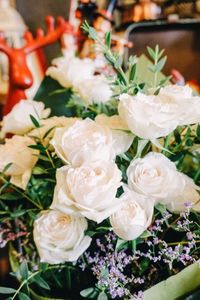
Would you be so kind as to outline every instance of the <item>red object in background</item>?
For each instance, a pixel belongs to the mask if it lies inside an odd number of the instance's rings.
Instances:
[[[24,36],[26,43],[22,48],[12,48],[7,45],[3,35],[0,35],[0,51],[4,52],[8,56],[9,62],[9,89],[5,105],[3,111],[4,116],[9,113],[14,105],[22,99],[26,99],[25,90],[31,87],[33,83],[33,77],[27,65],[26,58],[27,55],[40,48],[55,42],[61,37],[64,32],[71,31],[71,26],[61,17],[57,17],[57,26],[55,26],[55,19],[51,16],[47,16],[46,19],[47,32],[45,36],[43,29],[39,28],[37,32],[36,38],[34,38],[30,31],[27,31]]]

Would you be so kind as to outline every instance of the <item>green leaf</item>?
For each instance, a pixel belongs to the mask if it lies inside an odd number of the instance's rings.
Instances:
[[[152,234],[150,231],[146,230],[145,230],[140,237],[140,238],[144,239],[149,237],[153,235]]]
[[[89,37],[94,40],[97,40],[98,38],[98,34],[96,30],[92,27],[89,27]]]
[[[47,150],[46,149],[44,146],[40,145],[29,145],[28,147],[32,149],[38,150],[43,152]]]
[[[40,124],[38,120],[32,115],[30,115],[30,118],[33,124],[36,128],[40,128]]]
[[[106,32],[105,35],[105,41],[108,48],[110,49],[111,45],[111,33],[110,32]]]
[[[101,292],[98,297],[97,300],[108,300],[108,298],[105,292]]]
[[[118,56],[114,64],[114,67],[117,69],[121,67],[122,63],[122,61],[123,61],[121,56]]]
[[[0,287],[0,294],[13,294],[17,291],[16,290],[11,288],[5,287]]]
[[[14,212],[13,212],[9,215],[13,218],[16,218],[21,216],[25,214],[26,212],[26,210],[19,210]]]
[[[19,299],[22,300],[31,300],[31,299],[27,294],[20,292],[19,294],[18,292]]]
[[[147,45],[147,50],[150,56],[154,61],[155,58],[155,53],[153,49],[148,46]]]
[[[119,250],[126,249],[128,248],[128,241],[118,238],[117,241],[116,246],[116,250],[121,251]]]
[[[80,293],[81,296],[85,298],[89,297],[90,296],[94,293],[95,289],[96,288],[89,288],[82,290]]]
[[[134,80],[136,71],[136,64],[130,66],[129,76],[129,80],[130,82]]]
[[[1,195],[0,194],[0,199],[3,200],[17,200],[21,198],[22,196],[18,194],[16,194],[12,192],[12,194],[10,193],[5,193]]]
[[[158,55],[158,59],[160,59],[162,56],[165,50],[166,49],[162,49],[159,53]]]
[[[200,139],[200,124],[198,124],[196,132],[197,135]]]
[[[45,290],[50,290],[50,286],[49,285],[41,276],[37,276],[35,279],[35,282],[42,288],[47,289]]]
[[[19,268],[19,270],[20,274],[22,278],[23,279],[27,279],[28,277],[28,267],[26,259],[25,261],[24,259]]]
[[[158,211],[162,214],[164,214],[167,210],[166,211],[166,206],[160,203],[157,203],[159,204],[155,204],[157,205],[155,206]]]
[[[42,261],[39,265],[40,270],[45,271],[48,269],[49,264],[47,263],[43,263]]]
[[[8,163],[4,168],[2,172],[2,173],[6,173],[6,171],[10,168],[13,163]]]
[[[48,130],[44,135],[42,138],[43,139],[45,139],[52,131],[53,130],[57,127],[54,126]]]
[[[157,64],[156,67],[156,71],[159,72],[162,70],[166,62],[167,58],[167,56],[163,57]]]

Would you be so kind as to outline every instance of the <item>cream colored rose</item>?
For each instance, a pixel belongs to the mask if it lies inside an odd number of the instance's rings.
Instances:
[[[101,125],[88,118],[84,120],[76,121],[70,128],[59,128],[55,130],[54,136],[51,142],[58,156],[66,163],[70,162],[74,166],[79,166],[83,163],[87,161],[92,161],[103,160],[107,161],[115,158],[116,155],[123,153],[127,145],[127,140],[122,141],[121,136],[119,139],[108,126]]]
[[[79,118],[74,118],[70,117],[68,118],[63,116],[59,117],[55,116],[50,118],[42,120],[41,120],[39,129],[38,127],[29,132],[28,136],[40,139],[44,139],[44,136],[49,132],[45,139],[45,141],[47,141],[53,137],[56,127],[69,127],[75,123],[78,119]]]
[[[81,215],[99,223],[111,215],[117,208],[120,202],[116,197],[117,190],[121,185],[121,172],[114,162],[98,161],[97,162],[85,163],[80,168],[74,168],[67,166],[65,166],[57,170],[56,180],[56,184],[53,201],[51,208],[56,209],[66,214]]]
[[[110,217],[110,221],[114,232],[122,239],[127,240],[133,240],[139,237],[150,225],[152,221],[153,214],[154,208],[154,201],[148,197],[141,195],[130,190],[126,189],[124,194],[120,198],[122,202],[117,211]]]
[[[104,114],[99,114],[95,119],[96,122],[101,125],[106,126],[110,129],[111,129],[113,138],[113,146],[117,154],[121,154],[127,151],[130,147],[133,142],[134,138],[134,136],[129,130],[127,126],[118,115],[115,115],[110,117]]]
[[[52,210],[42,212],[40,216],[34,223],[33,237],[42,262],[46,262],[50,264],[57,264],[66,262],[70,261],[71,262],[76,261],[84,252],[89,246],[91,242],[91,238],[89,236],[85,236],[84,231],[88,228],[87,222],[85,218],[79,218],[63,214],[60,212]]]
[[[76,84],[75,91],[79,94],[81,98],[85,103],[87,105],[95,103],[105,103],[109,101],[110,100],[112,95],[112,91],[109,85],[108,81],[105,76],[101,75],[96,75],[88,79],[82,80]]]
[[[76,57],[66,58],[62,57],[54,60],[53,61],[54,66],[49,67],[47,70],[46,75],[50,76],[51,77],[60,83],[63,87],[68,88],[75,86],[79,81],[90,78],[94,74],[95,68],[94,62],[90,59],[86,58],[85,59],[81,59]]]
[[[177,85],[168,85],[162,88],[161,87],[159,94],[165,96],[172,98],[176,98],[182,100],[180,99],[187,98],[191,98],[193,93],[192,89],[187,85],[183,86]]]
[[[2,126],[2,132],[7,133],[11,133],[15,134],[22,135],[26,133],[31,130],[34,126],[33,122],[31,120],[30,115],[32,115],[35,119],[39,121],[40,119],[48,117],[50,113],[50,109],[45,109],[44,103],[31,100],[22,100],[14,106],[11,112],[6,115],[3,119]]]
[[[180,108],[178,104],[164,99],[157,96],[151,95],[147,95],[139,93],[135,96],[131,96],[127,94],[122,94],[120,97],[120,101],[118,107],[119,114],[121,118],[127,125],[130,130],[136,135],[144,139],[155,140],[156,138],[163,137],[167,135],[173,131],[179,124]]]
[[[127,170],[128,182],[129,187],[133,190],[141,194],[155,198],[156,202],[159,202],[166,205],[171,210],[177,212],[187,209],[186,208],[183,203],[190,202],[195,206],[192,207],[199,210],[200,206],[198,208],[195,204],[199,199],[199,195],[196,190],[198,188],[189,177],[176,170],[176,165],[161,153],[149,152],[144,158],[133,160]]]
[[[11,183],[25,190],[29,180],[31,176],[32,170],[36,163],[38,159],[37,157],[38,151],[27,147],[36,143],[29,137],[14,136],[11,138],[6,140],[4,145],[0,145],[0,171],[2,172],[7,165],[13,163],[7,170],[5,174],[11,177]]]
[[[200,97],[194,96],[192,94],[192,90],[188,85],[184,86],[170,85],[165,87],[160,90],[159,96],[164,98],[165,99],[170,99],[171,101],[172,102],[177,104],[181,113],[179,117],[179,124],[180,126],[185,125],[195,124],[200,122]],[[168,101],[170,100],[165,100]]]

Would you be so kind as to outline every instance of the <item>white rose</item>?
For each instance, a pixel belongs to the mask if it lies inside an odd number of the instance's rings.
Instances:
[[[39,129],[38,127],[30,131],[28,135],[31,137],[37,138],[39,139],[43,139],[45,135],[49,132],[45,140],[47,139],[47,141],[53,137],[56,127],[69,127],[75,123],[78,119],[79,118],[67,117],[62,116],[60,117],[55,116],[50,118],[42,120],[41,120]]]
[[[121,185],[121,172],[114,162],[98,161],[97,162],[85,163],[80,168],[74,168],[67,166],[65,166],[57,170],[56,179],[57,182],[54,194],[53,202],[51,206],[52,209],[56,209],[66,214],[70,214],[81,215],[99,223],[111,215],[117,208],[120,202],[116,197],[117,190]]]
[[[181,100],[183,98],[191,98],[193,93],[192,89],[187,85],[183,86],[177,85],[168,85],[162,88],[161,87],[159,94],[165,96],[173,98],[176,98]]]
[[[88,105],[94,103],[105,103],[109,101],[112,95],[112,91],[109,85],[108,81],[105,76],[101,75],[97,75],[88,79],[82,80],[78,82],[75,88],[75,89],[80,96],[83,101]]]
[[[25,190],[29,180],[31,176],[32,169],[35,165],[38,159],[36,155],[39,154],[38,151],[30,148],[27,146],[35,144],[35,143],[31,138],[27,137],[18,136],[14,136],[11,138],[6,140],[4,145],[0,145],[0,171],[2,172],[7,165],[11,163],[13,164],[7,169],[6,174],[7,176],[11,176],[11,183]]]
[[[89,236],[85,236],[84,233],[88,226],[85,218],[79,218],[71,216],[66,215],[53,210],[42,212],[40,217],[34,222],[34,229],[33,233],[34,241],[36,245],[40,258],[42,262],[46,262],[50,264],[56,264],[63,263],[67,261],[73,262],[77,260],[84,252],[89,246],[91,242],[91,238]]]
[[[131,96],[127,94],[122,94],[120,97],[120,101],[118,107],[119,114],[122,119],[127,125],[130,130],[136,135],[144,139],[154,140],[158,138],[166,136],[174,130],[179,124],[179,120],[180,110],[179,105],[170,101],[164,101],[164,99],[154,95],[147,95],[139,93],[135,96]]]
[[[116,155],[123,153],[126,147],[127,143],[126,139],[122,142],[121,136],[118,140],[118,136],[114,135],[112,130],[108,126],[104,126],[99,124],[88,118],[84,120],[76,121],[71,127],[67,128],[56,128],[54,136],[51,142],[58,156],[66,163],[70,162],[74,166],[80,166],[83,162],[90,161],[104,160],[107,161],[111,159],[115,159]],[[117,148],[114,147],[118,144]]]
[[[170,98],[171,102],[172,102],[177,104],[179,108],[180,113],[179,120],[179,124],[180,126],[185,125],[195,124],[200,122],[200,97],[194,96],[192,94],[192,89],[188,86],[186,86],[170,85],[165,87],[160,90],[159,96],[164,97],[165,100]]]
[[[31,130],[34,126],[33,122],[31,120],[30,115],[32,115],[35,119],[39,121],[40,119],[48,117],[50,113],[50,109],[45,109],[44,103],[31,100],[22,100],[14,106],[11,112],[6,115],[3,119],[2,124],[2,132],[6,133],[10,133],[22,135],[26,133]]]
[[[152,221],[153,214],[154,208],[154,201],[148,197],[141,195],[130,190],[126,189],[124,194],[119,198],[122,200],[121,204],[116,212],[110,217],[110,221],[114,232],[122,239],[127,240],[133,240],[139,237],[150,225]]]
[[[199,210],[200,206],[198,207],[194,205],[199,199],[199,195],[196,190],[198,188],[189,177],[176,170],[176,165],[161,153],[149,152],[144,158],[140,158],[132,161],[127,171],[128,180],[128,184],[131,189],[141,194],[155,198],[156,202],[164,203],[170,210],[177,212],[182,211],[186,209],[183,203],[190,202],[195,206],[193,208]]]
[[[114,143],[113,142],[113,147],[115,150],[116,154],[121,154],[127,151],[130,147],[133,142],[134,138],[134,136],[129,130],[127,126],[118,115],[115,115],[110,117],[104,114],[99,114],[95,119],[96,122],[101,125],[106,126],[111,129]]]
[[[76,57],[66,58],[61,57],[53,61],[54,66],[49,67],[47,70],[46,75],[47,75],[58,81],[63,87],[67,88],[72,87],[77,84],[77,82],[81,81],[81,80],[90,78],[94,74],[95,68],[94,62],[90,59],[86,58],[87,59],[80,59]]]

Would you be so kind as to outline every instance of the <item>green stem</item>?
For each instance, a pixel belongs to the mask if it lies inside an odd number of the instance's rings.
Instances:
[[[178,241],[180,242],[176,242],[168,243],[169,246],[178,245],[178,244],[183,245],[187,244],[190,242],[188,241]],[[195,243],[200,243],[200,240],[196,240],[198,241],[195,241]]]
[[[1,175],[0,174],[0,178],[4,183],[8,183],[12,186],[10,187],[25,198],[30,202],[35,205],[38,209],[42,210],[43,208],[42,206],[36,203],[27,195],[21,191],[16,187],[8,181]]]
[[[24,285],[28,284],[28,283],[30,280],[31,279],[38,275],[39,274],[46,271],[40,270],[30,275],[28,278],[24,280],[16,291],[12,298],[10,299],[13,300],[14,300],[20,291],[23,287]],[[66,268],[68,266],[52,266],[48,268],[48,270],[55,269],[59,268],[62,269]]]

